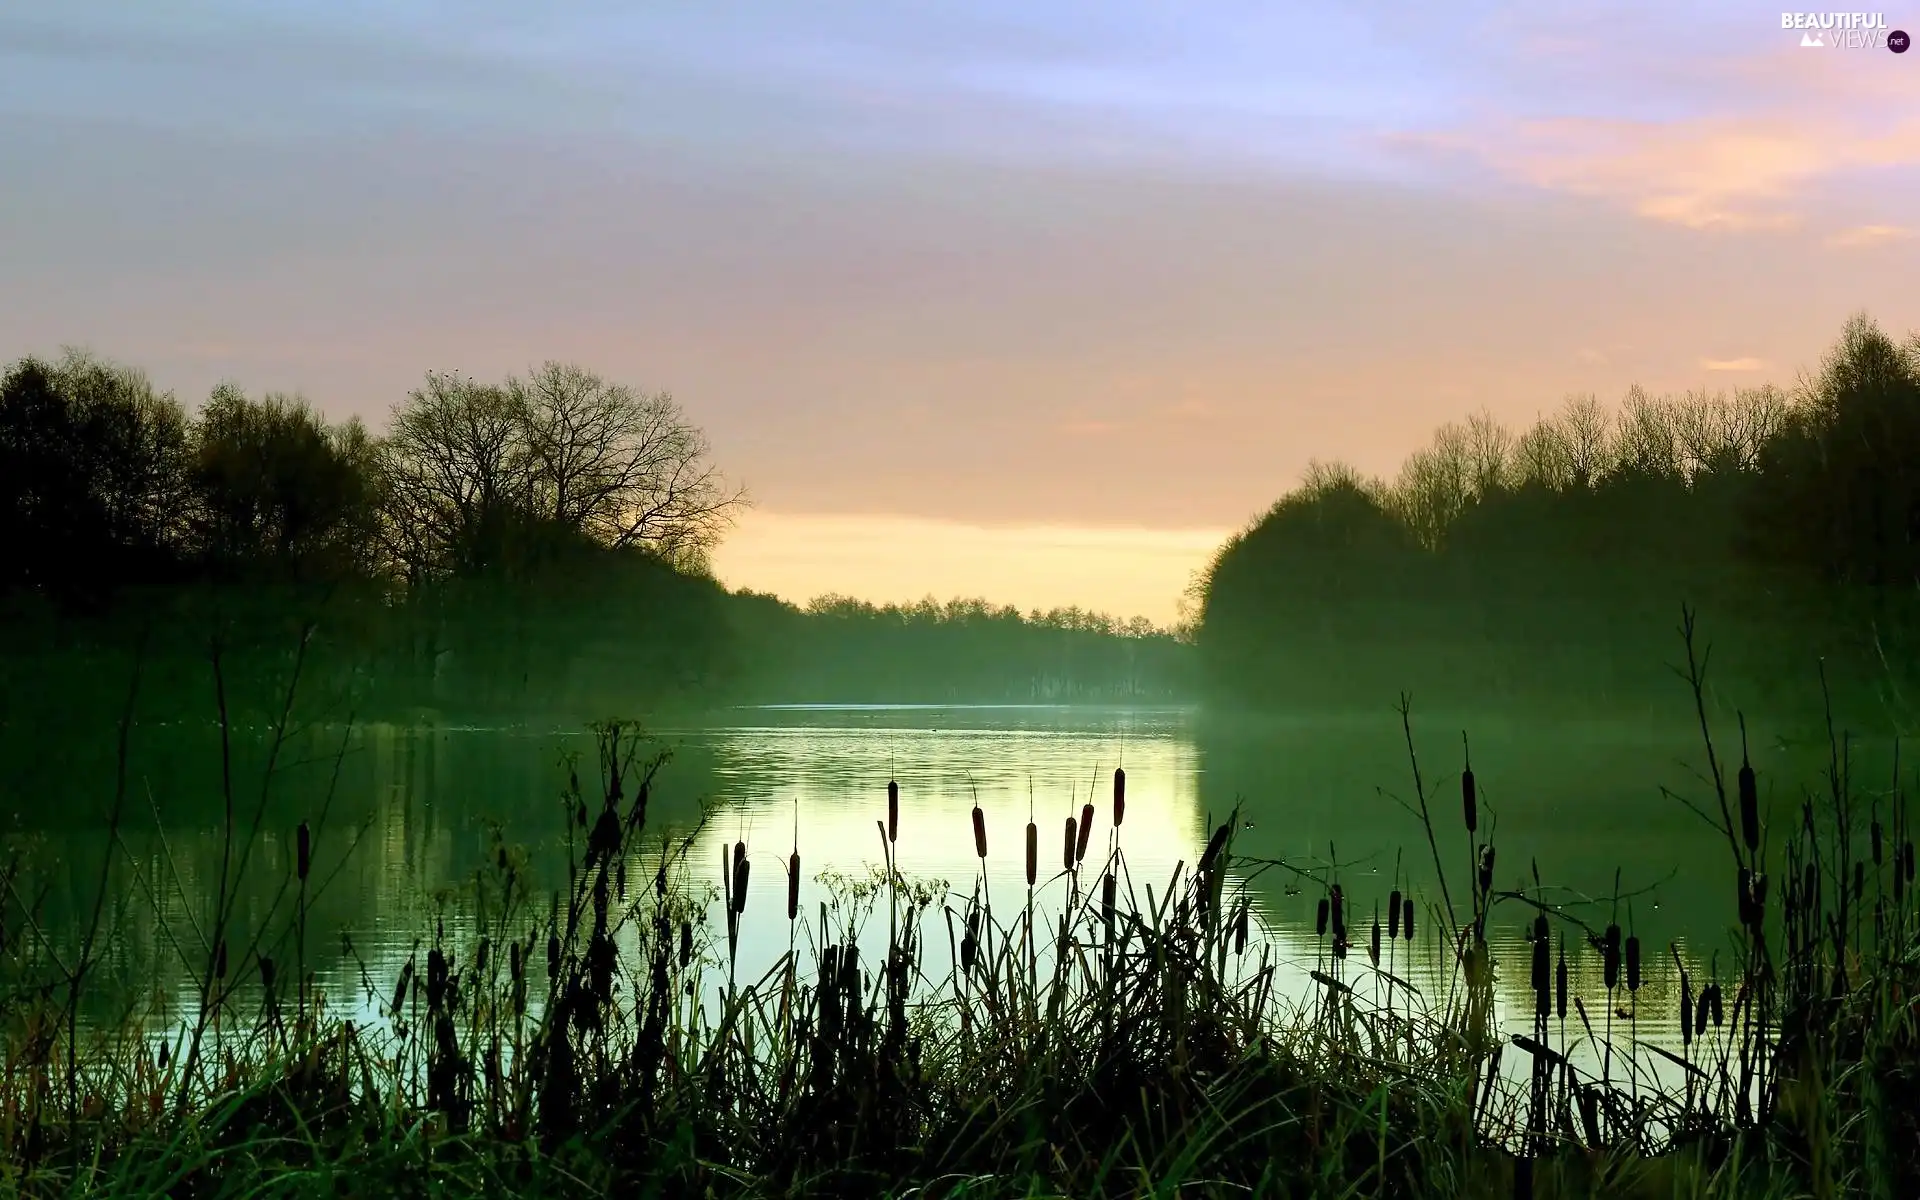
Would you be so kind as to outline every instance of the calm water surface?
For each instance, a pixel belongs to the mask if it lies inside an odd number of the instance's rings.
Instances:
[[[1297,990],[1327,952],[1312,928],[1320,878],[1336,863],[1360,947],[1374,912],[1397,882],[1433,905],[1440,897],[1399,716],[1226,723],[1190,710],[1027,707],[780,706],[726,711],[649,731],[672,754],[653,795],[651,832],[688,832],[709,812],[690,857],[696,883],[718,885],[721,856],[742,839],[754,864],[739,958],[742,979],[756,977],[789,948],[784,859],[797,846],[802,858],[802,911],[816,914],[835,877],[865,877],[881,863],[886,781],[902,787],[898,865],[907,876],[944,882],[957,910],[983,879],[998,913],[1015,913],[1025,900],[1024,829],[1030,816],[1040,827],[1043,906],[1065,896],[1061,824],[1090,800],[1097,810],[1089,867],[1112,845],[1111,777],[1116,765],[1128,772],[1128,808],[1118,840],[1137,894],[1163,895],[1177,864],[1194,862],[1211,825],[1242,804],[1238,854],[1288,863],[1257,873],[1250,892]],[[293,830],[302,819],[317,827],[307,959],[336,999],[386,987],[439,920],[455,930],[472,922],[472,877],[491,861],[496,838],[527,847],[537,888],[564,884],[568,755],[591,793],[596,775],[591,734],[532,723],[506,728],[452,727],[421,721],[304,727],[288,738],[269,771],[266,731],[241,731],[224,787],[218,733],[195,725],[140,726],[130,746],[120,852],[108,867],[112,979],[125,993],[187,1000],[201,959],[195,940],[217,898],[231,793],[235,828],[260,827],[237,887],[238,943],[252,930],[283,930],[292,907]],[[1716,952],[1728,962],[1731,883],[1724,841],[1662,787],[1708,801],[1698,740],[1625,725],[1549,725],[1478,719],[1471,730],[1483,825],[1498,839],[1497,887],[1533,887],[1600,927],[1616,914],[1648,947],[1649,981],[1638,999],[1648,1041],[1670,1040],[1671,942],[1702,977]],[[5,730],[15,836],[47,883],[47,928],[70,939],[88,918],[108,845],[104,816],[115,787],[111,737],[49,739],[14,725]],[[1416,721],[1414,750],[1450,886],[1461,900],[1470,854],[1460,815],[1461,722]],[[1525,911],[1509,905],[1494,945],[1514,1028],[1527,1025]],[[1788,780],[1816,781],[1819,756],[1756,738],[1755,765],[1785,799],[1798,803]],[[1418,983],[1440,946],[1428,937],[1421,961],[1394,947],[1395,966]],[[982,872],[969,824],[976,801],[985,813],[990,850]],[[1597,965],[1583,955],[1578,976],[1596,1013]],[[288,964],[296,951],[283,940],[275,958]]]

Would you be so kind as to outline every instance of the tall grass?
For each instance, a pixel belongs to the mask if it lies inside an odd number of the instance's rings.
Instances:
[[[1690,970],[1675,948],[1644,948],[1632,925],[1633,892],[1615,891],[1603,926],[1530,879],[1502,888],[1491,808],[1463,748],[1459,803],[1471,857],[1443,862],[1436,793],[1413,750],[1411,705],[1401,702],[1415,800],[1437,881],[1425,896],[1399,868],[1386,895],[1366,895],[1333,864],[1313,870],[1236,855],[1237,808],[1165,879],[1135,878],[1124,851],[1125,773],[1115,771],[1106,838],[1091,799],[1065,822],[1058,872],[1041,864],[1037,824],[1024,829],[1025,903],[996,913],[986,885],[990,849],[1016,843],[971,810],[978,876],[954,888],[907,877],[896,844],[914,809],[893,783],[875,814],[883,856],[874,876],[809,913],[798,903],[804,829],[783,849],[788,949],[757,975],[738,953],[755,858],[742,838],[714,864],[692,861],[700,832],[655,830],[649,810],[667,760],[630,724],[599,725],[587,784],[571,768],[564,797],[567,875],[542,894],[521,850],[498,843],[472,879],[470,922],[433,928],[391,981],[370,978],[358,1008],[315,983],[304,940],[324,819],[298,828],[284,927],[230,944],[231,889],[260,833],[263,805],[234,817],[211,919],[174,944],[196,962],[197,1004],[176,1026],[93,1027],[79,1020],[100,914],[74,950],[48,931],[24,858],[2,863],[5,1062],[0,1071],[0,1178],[12,1192],[204,1195],[326,1191],[600,1193],[616,1188],[660,1195],[1486,1195],[1901,1196],[1920,1195],[1914,845],[1903,789],[1867,789],[1850,772],[1850,739],[1834,730],[1828,777],[1802,797],[1794,820],[1770,824],[1744,746],[1736,768],[1707,720],[1705,662],[1686,614],[1687,679],[1701,720],[1705,799],[1678,797],[1724,835],[1741,920],[1727,965]],[[1264,930],[1248,884],[1275,869],[1316,893],[1318,947],[1300,992],[1278,939]],[[1502,1028],[1491,934],[1508,922],[1524,929],[1532,1019],[1526,1033]],[[1642,1005],[1651,972],[1670,956],[1679,982],[1669,1010]],[[1679,1027],[1678,1054],[1642,1035]]]

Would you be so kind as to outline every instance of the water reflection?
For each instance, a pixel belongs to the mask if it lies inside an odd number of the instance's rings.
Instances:
[[[650,809],[655,832],[688,832],[712,806],[690,857],[696,883],[718,887],[721,857],[743,839],[754,867],[739,949],[742,978],[755,978],[787,950],[785,858],[799,846],[802,912],[816,914],[832,877],[862,877],[881,862],[888,778],[902,787],[898,867],[911,878],[945,880],[956,909],[981,885],[1003,924],[1026,903],[1025,824],[1039,826],[1039,902],[1044,909],[1095,885],[1090,872],[1112,845],[1111,770],[1126,766],[1129,804],[1118,840],[1136,896],[1164,897],[1177,864],[1194,862],[1212,821],[1245,802],[1237,852],[1291,863],[1253,879],[1254,907],[1287,995],[1314,996],[1311,972],[1333,965],[1313,922],[1319,878],[1337,861],[1359,935],[1348,974],[1371,989],[1363,950],[1376,907],[1396,885],[1422,898],[1421,947],[1388,946],[1389,965],[1429,999],[1445,978],[1433,860],[1436,852],[1461,888],[1470,854],[1452,781],[1462,750],[1458,731],[1417,732],[1418,792],[1397,717],[1236,725],[1180,709],[859,707],[745,709],[657,731],[672,755]],[[535,888],[564,887],[567,827],[560,802],[571,760],[591,790],[594,742],[584,729],[451,727],[419,723],[302,728],[272,759],[259,732],[234,745],[231,789],[222,784],[220,743],[213,731],[179,726],[138,731],[120,852],[112,860],[108,982],[128,995],[158,992],[183,1005],[195,994],[227,844],[227,795],[242,833],[261,815],[233,900],[234,945],[265,935],[278,963],[304,960],[336,1002],[360,1004],[390,982],[439,921],[454,933],[471,927],[470,878],[491,861],[496,839],[526,845]],[[1612,919],[1637,929],[1648,950],[1649,976],[1634,1005],[1641,1037],[1668,1046],[1677,1038],[1671,941],[1700,984],[1731,920],[1719,838],[1659,788],[1689,786],[1686,739],[1664,740],[1633,728],[1481,724],[1472,744],[1488,822],[1500,842],[1499,887],[1531,887],[1535,862],[1547,897],[1599,927]],[[71,941],[88,919],[106,845],[101,797],[111,795],[111,758],[74,751],[38,786],[64,802],[16,809],[15,824],[37,839],[50,931]],[[1492,929],[1504,1022],[1517,1032],[1532,1025],[1522,911]],[[318,829],[304,954],[285,933],[300,896],[291,886],[293,829],[304,819]],[[1062,872],[1062,825],[1091,801],[1097,813],[1083,880]],[[1575,938],[1570,945],[1580,992],[1598,1022],[1628,998],[1602,996],[1596,964]],[[1803,765],[1781,755],[1755,761],[1767,779],[1811,778]],[[975,855],[970,813],[979,804],[989,837],[985,863]],[[1416,815],[1423,792],[1434,820],[1433,850]],[[927,942],[936,970],[948,944],[937,928]]]

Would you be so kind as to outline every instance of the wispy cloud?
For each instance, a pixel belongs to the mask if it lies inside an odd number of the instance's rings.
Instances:
[[[1826,245],[1838,248],[1852,248],[1876,246],[1891,242],[1903,241],[1915,238],[1917,232],[1910,228],[1886,224],[1869,224],[1854,227],[1837,232],[1826,239]]]
[[[1592,118],[1557,118],[1521,121],[1486,130],[1410,136],[1408,142],[1472,155],[1501,174],[1546,189],[1616,201],[1647,218],[1692,228],[1738,231],[1797,229],[1802,223],[1800,204],[1811,185],[1849,171],[1920,164],[1920,120],[1906,121],[1887,131],[1870,131],[1799,119],[1742,116],[1700,118],[1665,122]]]
[[[1765,360],[1755,357],[1741,357],[1729,359],[1718,359],[1704,358],[1700,360],[1700,366],[1706,370],[1718,372],[1752,372],[1766,369],[1768,364]]]

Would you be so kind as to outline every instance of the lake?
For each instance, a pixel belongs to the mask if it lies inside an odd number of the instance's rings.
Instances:
[[[797,847],[802,859],[801,911],[815,914],[837,880],[866,877],[882,862],[887,780],[901,786],[898,866],[909,877],[943,880],[957,910],[983,879],[999,913],[1023,904],[1025,824],[1038,823],[1042,905],[1076,885],[1061,869],[1062,822],[1090,801],[1098,812],[1082,888],[1112,841],[1112,771],[1125,767],[1128,807],[1117,839],[1137,895],[1164,896],[1177,864],[1193,864],[1212,826],[1241,805],[1236,854],[1272,863],[1251,878],[1254,907],[1299,986],[1328,953],[1313,924],[1329,865],[1336,863],[1359,948],[1377,908],[1396,883],[1433,905],[1436,851],[1462,904],[1469,860],[1458,784],[1465,724],[1479,785],[1481,834],[1497,837],[1496,888],[1524,888],[1600,927],[1615,918],[1647,945],[1649,981],[1639,1003],[1662,1016],[1649,1041],[1664,1036],[1673,943],[1700,980],[1731,943],[1732,874],[1724,838],[1663,788],[1711,807],[1699,737],[1634,723],[1553,724],[1493,718],[1414,720],[1414,747],[1435,830],[1429,849],[1399,715],[1229,720],[1189,708],[850,706],[749,707],[663,723],[648,734],[670,756],[653,789],[652,833],[699,831],[689,858],[696,882],[716,884],[731,843],[745,841],[754,867],[740,934],[739,975],[751,980],[787,950],[785,858]],[[293,907],[294,828],[305,819],[315,830],[306,958],[336,1002],[384,989],[438,921],[458,929],[473,918],[470,882],[504,844],[525,846],[536,889],[565,883],[569,755],[589,796],[596,790],[593,734],[531,721],[504,727],[449,726],[419,714],[407,721],[301,726],[274,753],[267,729],[235,730],[224,773],[219,731],[202,723],[139,724],[130,735],[119,852],[110,856],[106,820],[116,781],[113,730],[51,738],[17,722],[5,728],[14,834],[44,885],[43,926],[70,946],[90,920],[106,856],[109,984],[124,996],[189,1003],[204,956],[193,941],[216,901],[224,856],[235,888],[236,946],[259,930],[284,930]],[[1755,729],[1750,736],[1764,796],[1797,806],[1797,783],[1816,784],[1826,750]],[[1526,910],[1510,903],[1496,915],[1492,942],[1516,1029],[1526,1025]],[[1575,991],[1599,992],[1597,962],[1578,957]],[[976,802],[984,814],[989,856],[976,858],[970,815]],[[238,839],[227,855],[228,795]],[[275,957],[291,963],[296,950],[283,938]]]

